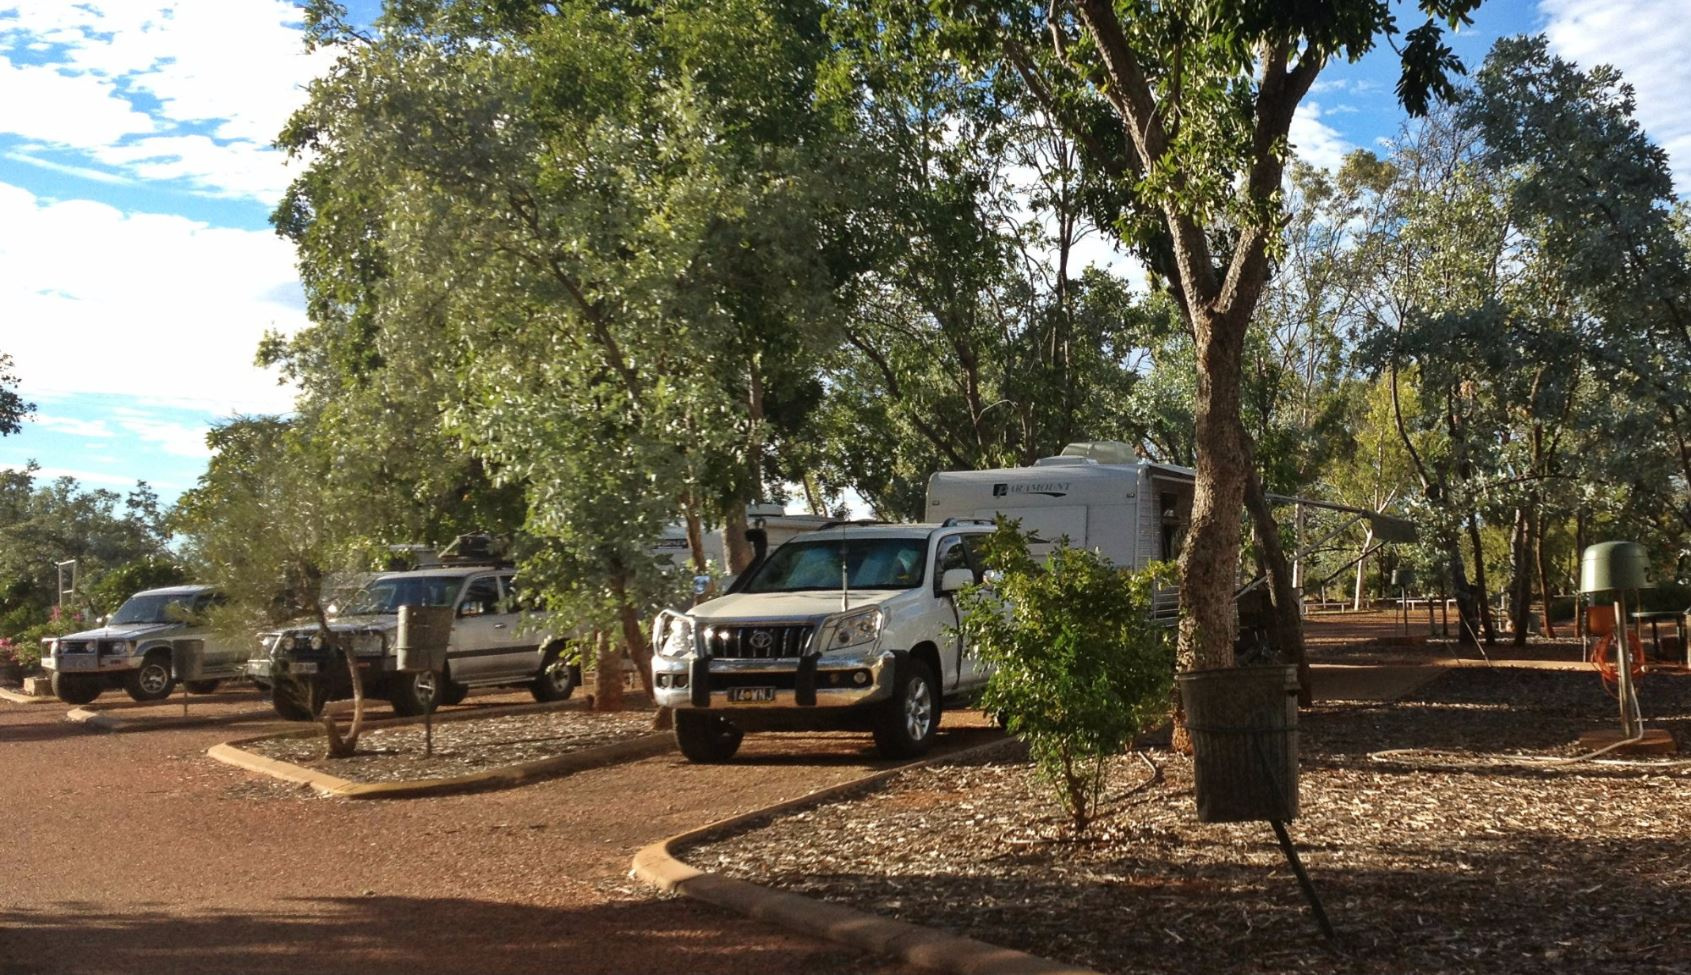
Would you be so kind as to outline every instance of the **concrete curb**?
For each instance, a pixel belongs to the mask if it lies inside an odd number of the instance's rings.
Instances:
[[[676,858],[671,849],[758,820],[805,808],[878,784],[904,772],[987,753],[1007,746],[1013,739],[1007,739],[883,771],[669,837],[640,850],[633,860],[632,875],[663,890],[882,956],[896,957],[920,968],[966,975],[1099,975],[1092,970],[1056,962],[1022,952],[786,892],[771,890],[757,885],[700,871]]]
[[[36,696],[28,695],[12,689],[0,687],[0,699],[19,704],[28,704],[50,702],[56,699],[50,696]]]
[[[83,706],[71,709],[66,715],[67,720],[96,730],[109,733],[136,732],[150,730],[202,727],[251,721],[263,720],[272,713],[267,709],[244,711],[214,716],[175,716],[146,719],[126,719],[105,710]]]
[[[450,777],[372,783],[351,781],[328,773],[249,752],[238,746],[274,737],[310,737],[321,733],[317,728],[284,734],[248,737],[214,745],[206,753],[214,759],[250,771],[310,787],[327,796],[355,799],[382,799],[413,798],[461,792],[514,787],[526,783],[661,754],[675,747],[669,734],[654,734],[529,762]],[[511,713],[532,713],[535,709],[527,705],[452,716],[453,720],[500,716]],[[367,729],[419,723],[420,719],[403,719],[368,723]],[[554,706],[537,710],[556,710]]]

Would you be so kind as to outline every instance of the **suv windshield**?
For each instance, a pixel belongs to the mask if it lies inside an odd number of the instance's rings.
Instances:
[[[190,616],[194,594],[154,594],[132,596],[108,619],[108,625],[178,622],[186,621]]]
[[[455,576],[379,578],[369,583],[349,601],[342,611],[343,615],[397,614],[400,606],[452,606],[463,578]]]
[[[906,589],[921,585],[924,577],[926,540],[922,538],[873,538],[822,539],[790,541],[774,550],[748,581],[742,592],[770,592],[816,590],[838,590],[842,585],[841,558],[845,562],[847,579],[851,589]]]

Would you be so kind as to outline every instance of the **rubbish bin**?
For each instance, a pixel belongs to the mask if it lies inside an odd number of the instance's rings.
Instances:
[[[1274,820],[1288,823],[1298,814],[1298,785],[1297,678],[1295,666],[1276,665],[1193,671],[1176,675],[1194,754],[1194,784],[1199,821],[1208,823]]]
[[[447,607],[402,606],[399,609],[399,622],[396,640],[396,668],[402,672],[442,672],[446,665],[446,654],[453,621],[453,609]]]
[[[201,681],[205,679],[205,665],[204,642],[200,640],[178,640],[172,645],[171,660],[173,672],[177,680],[184,683]]]

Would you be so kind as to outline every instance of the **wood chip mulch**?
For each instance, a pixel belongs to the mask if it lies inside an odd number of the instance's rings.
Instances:
[[[355,782],[388,782],[450,777],[557,757],[567,753],[653,734],[651,711],[611,711],[554,710],[540,713],[434,722],[432,757],[425,757],[425,728],[420,724],[365,730],[360,738],[357,754],[349,758],[325,759],[323,736],[270,738],[244,744],[240,747],[267,757],[321,771]]]
[[[1302,713],[1301,816],[1289,828],[1339,936],[1324,942],[1267,824],[1202,825],[1195,820],[1189,759],[1160,748],[1121,758],[1112,767],[1106,813],[1084,840],[1074,840],[1053,804],[1031,786],[1026,762],[1012,751],[970,763],[935,766],[905,774],[888,787],[681,851],[694,866],[1109,972],[1230,973],[1287,972],[1686,973],[1691,963],[1691,755],[1554,765],[1549,759],[1574,756],[1580,732],[1618,728],[1618,711],[1592,673],[1497,668],[1454,670],[1397,702],[1329,702]],[[1651,675],[1640,687],[1644,716],[1691,751],[1691,676]]]

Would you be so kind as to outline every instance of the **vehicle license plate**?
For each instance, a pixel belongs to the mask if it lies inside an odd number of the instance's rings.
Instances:
[[[728,701],[733,702],[772,702],[775,698],[775,687],[738,687],[728,689]]]
[[[296,674],[317,674],[319,665],[315,662],[290,662],[288,667],[289,673]]]

